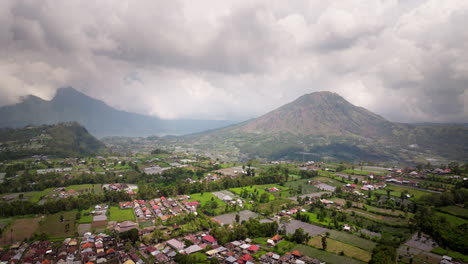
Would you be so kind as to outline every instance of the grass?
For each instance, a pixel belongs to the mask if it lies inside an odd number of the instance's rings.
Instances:
[[[283,255],[287,252],[291,252],[292,250],[296,245],[296,243],[285,240],[283,240],[281,241],[271,250],[281,255]]]
[[[327,214],[327,217],[324,218],[323,221],[320,221],[317,217],[317,213],[313,212],[301,212],[301,215],[305,215],[309,216],[309,223],[316,224],[317,224],[320,226],[328,226],[329,223],[333,221],[332,220]]]
[[[76,231],[75,219],[77,211],[73,209],[73,211],[62,212],[45,216],[39,224],[39,232],[43,232],[47,234],[53,238],[62,238],[74,236]],[[60,221],[60,218],[63,214],[64,222]],[[67,223],[69,227],[67,232],[66,228]]]
[[[274,212],[278,212],[283,209],[282,208],[283,206],[287,206],[293,203],[295,203],[297,202],[289,199],[280,198],[280,199],[273,200],[263,204],[258,207],[259,210],[263,212],[266,211]]]
[[[280,186],[276,184],[269,184],[265,185],[256,185],[238,188],[232,188],[228,190],[238,195],[240,195],[244,189],[251,193],[257,192],[260,197],[263,193],[267,193],[270,201],[276,199],[276,197],[286,197],[290,196],[289,189],[289,188],[284,186]],[[273,188],[271,187],[275,187],[279,189],[280,191],[273,193],[271,193],[264,190],[268,188]]]
[[[261,237],[256,238],[252,239],[252,243],[255,244],[267,245],[267,240],[271,238]]]
[[[452,215],[464,218],[468,218],[468,209],[453,205],[449,206],[447,206],[438,208],[439,210]]]
[[[347,256],[367,262],[371,259],[371,253],[367,251],[349,244],[345,243],[330,238],[326,238],[327,244],[326,251],[338,254],[342,252]],[[316,248],[321,249],[322,247],[322,236],[316,236],[310,240],[308,244]]]
[[[90,192],[94,191],[96,193],[100,193],[102,190],[102,185],[100,184],[83,184],[79,185],[72,185],[65,188],[66,191],[73,190],[77,191],[78,192]]]
[[[47,195],[52,191],[55,189],[53,188],[48,188],[42,191],[36,192],[30,192],[31,196],[29,196],[29,201],[35,203],[39,202],[42,198],[43,197]],[[28,196],[28,194],[25,194],[25,196]]]
[[[89,214],[92,210],[93,209],[87,209],[89,210],[85,210],[81,211],[81,217],[78,221],[79,224],[83,224],[92,223],[93,219],[93,215]]]
[[[405,191],[406,191],[413,197],[417,199],[418,199],[423,196],[429,194],[431,194],[431,192],[428,192],[412,188],[403,186],[393,185],[389,185],[384,189],[389,189],[393,191],[392,192],[391,195],[395,196],[400,197],[401,193]],[[383,191],[386,196],[386,191],[384,190]]]
[[[365,263],[365,262],[345,256],[341,256],[327,251],[322,250],[308,246],[300,244],[301,245],[297,245],[291,250],[297,250],[303,254],[304,255],[314,258],[316,258],[327,263],[336,264],[344,263],[351,264],[356,264]]]
[[[199,193],[191,194],[190,197],[191,197],[190,201],[198,201],[202,207],[208,202],[212,200],[212,199],[218,203],[218,206],[224,206],[226,205],[224,201],[221,200],[214,195],[210,192],[206,192],[204,193]]]
[[[439,247],[435,248],[430,252],[440,255],[446,255],[458,260],[466,262],[468,262],[468,256],[461,253],[449,250],[444,249]]]
[[[298,190],[301,188],[302,190],[302,194],[307,194],[320,191],[318,188],[310,184],[308,184],[309,179],[300,179],[302,180],[291,181],[286,183],[285,186],[289,188],[289,189]]]
[[[376,243],[370,240],[365,239],[352,234],[347,233],[334,230],[330,230],[329,232],[329,236],[330,238],[359,248],[365,250],[369,252],[371,252],[376,245]]]
[[[109,210],[109,221],[116,221],[120,222],[125,221],[133,221],[135,220],[135,216],[133,210],[134,209],[121,209],[118,207],[110,207]]]
[[[12,238],[13,242],[22,241],[31,237],[37,231],[39,227],[39,223],[41,219],[37,217],[38,218],[28,218],[16,219],[9,228],[3,232],[2,237],[0,241],[0,245],[10,244]],[[14,232],[10,232],[11,229]]]
[[[463,224],[468,223],[468,220],[466,220],[462,218],[457,217],[452,215],[439,212],[436,212],[436,215],[442,217],[443,217],[451,224],[455,226],[458,226]]]

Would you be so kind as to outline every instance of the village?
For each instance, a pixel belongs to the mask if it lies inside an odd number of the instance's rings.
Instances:
[[[432,195],[438,195],[467,182],[467,173],[459,169],[455,172],[448,167],[414,168],[408,167],[398,168],[317,162],[226,163],[184,154],[167,153],[163,155],[105,158],[52,160],[47,157],[34,157],[13,174],[11,169],[6,170],[5,182],[12,190],[16,181],[27,179],[32,181],[31,189],[38,185],[55,184],[41,191],[3,193],[4,220],[0,222],[2,229],[0,263],[323,263],[368,263],[380,243],[392,243],[396,249],[395,257],[401,263],[463,263],[465,259],[461,253],[444,249],[429,234],[412,229],[418,206]],[[444,216],[452,226],[467,224],[463,207],[448,204],[437,208],[437,215]],[[28,203],[34,211],[34,204],[51,212],[46,215],[36,214],[27,218],[16,217],[17,213],[12,206],[17,203]],[[77,182],[101,176],[101,182],[86,183]],[[59,178],[63,187],[57,187],[57,182],[49,183],[51,177]],[[40,168],[39,164],[50,164],[53,168]],[[51,204],[65,208],[57,210],[51,208]],[[2,164],[4,170],[12,165]],[[24,232],[18,232],[18,228],[24,228]]]

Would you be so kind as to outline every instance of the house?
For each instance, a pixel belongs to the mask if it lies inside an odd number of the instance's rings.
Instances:
[[[175,239],[170,239],[172,240],[167,241],[167,244],[174,249],[178,251],[180,251],[184,249],[185,245],[184,243],[180,241]]]
[[[206,236],[202,236],[202,241],[208,244],[212,245],[216,245],[217,243],[216,239],[213,236],[209,235],[204,235]]]
[[[195,253],[199,251],[204,250],[198,245],[192,245],[183,250],[183,252],[186,254],[190,254]]]
[[[253,253],[256,253],[260,248],[256,245],[251,245],[247,250]]]

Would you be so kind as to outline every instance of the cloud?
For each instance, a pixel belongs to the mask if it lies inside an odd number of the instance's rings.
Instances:
[[[16,103],[22,95],[33,94],[50,100],[58,87],[71,86],[120,109],[159,116],[164,118],[245,119],[261,115],[306,93],[327,90],[338,92],[353,103],[367,108],[393,121],[408,122],[468,122],[467,98],[468,76],[468,35],[464,25],[468,18],[468,4],[462,1],[450,0],[441,2],[436,0],[388,1],[263,1],[197,1],[196,5],[188,1],[104,1],[86,2],[74,0],[66,1],[46,1],[7,0],[0,3],[0,105]]]

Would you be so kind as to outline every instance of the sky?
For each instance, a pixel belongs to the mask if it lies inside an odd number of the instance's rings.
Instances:
[[[31,94],[50,100],[59,87],[71,86],[118,109],[161,117],[167,119],[216,119],[243,120],[261,115],[295,99],[304,94],[319,91],[334,91],[356,105],[364,107],[392,121],[405,122],[468,122],[468,1],[452,0],[406,0],[394,1],[344,0],[334,1],[312,0],[209,0],[185,1],[133,0],[65,1],[1,0],[0,8],[0,106],[20,102],[22,96]]]

